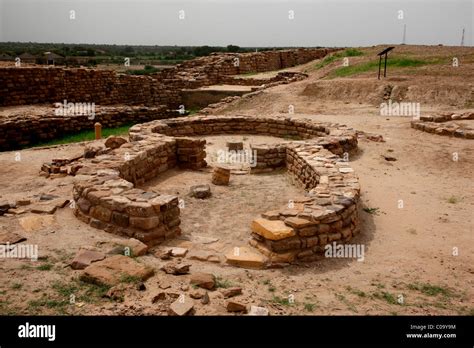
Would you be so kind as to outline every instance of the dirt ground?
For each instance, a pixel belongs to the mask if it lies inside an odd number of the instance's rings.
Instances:
[[[183,198],[182,221],[183,235],[178,239],[166,243],[212,254],[220,261],[214,262],[185,259],[193,271],[210,272],[218,277],[220,287],[237,286],[243,288],[243,294],[235,298],[241,303],[266,307],[272,315],[378,315],[382,314],[405,315],[474,315],[474,242],[473,227],[474,193],[473,187],[474,149],[470,140],[439,136],[411,129],[409,117],[381,117],[376,105],[354,101],[342,95],[339,101],[321,99],[302,94],[306,87],[322,78],[321,71],[315,71],[307,80],[268,89],[254,98],[244,99],[219,114],[267,115],[288,114],[288,105],[295,105],[295,117],[345,124],[353,128],[382,135],[386,142],[359,141],[359,152],[348,160],[360,179],[362,191],[359,211],[361,219],[361,232],[351,243],[365,244],[365,256],[363,262],[352,259],[331,259],[283,268],[262,270],[248,270],[227,265],[222,256],[232,247],[246,244],[250,231],[250,222],[261,212],[285,203],[289,197],[304,193],[288,181],[285,171],[268,174],[234,174],[229,187],[211,186],[212,196],[205,201],[188,197],[189,186],[210,182],[210,171],[193,171],[171,170],[145,186]],[[146,290],[141,291],[130,285],[123,302],[111,301],[100,296],[102,290],[79,283],[76,279],[80,272],[65,267],[80,247],[88,247],[107,252],[119,237],[91,228],[75,218],[68,206],[50,217],[30,213],[0,217],[0,230],[17,232],[27,238],[26,243],[39,244],[39,261],[1,259],[0,314],[98,314],[157,315],[166,313],[166,304],[152,303],[152,298],[163,289],[176,294],[191,292],[188,275],[178,276],[168,275],[158,269],[164,262],[151,253],[138,259],[156,270],[155,275],[145,282]],[[21,161],[15,161],[15,152],[0,153],[0,200],[36,199],[43,193],[72,199],[72,177],[51,180],[37,176],[41,164],[55,158],[80,153],[85,144],[74,144],[45,149],[21,150]],[[209,292],[210,304],[204,305],[196,301],[196,315],[227,314],[224,298],[219,290]],[[449,105],[432,103],[426,106],[423,112],[467,110]],[[221,147],[228,137],[206,137],[209,142],[208,154]],[[283,141],[275,138],[246,136],[245,142]],[[70,293],[77,294],[78,302],[69,304]],[[443,48],[433,47],[426,54],[436,54]],[[396,161],[387,162],[382,155],[395,157]]]

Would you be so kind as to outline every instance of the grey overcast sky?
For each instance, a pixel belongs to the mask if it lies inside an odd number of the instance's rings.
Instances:
[[[230,44],[242,46],[367,46],[377,44],[397,44],[402,42],[403,26],[407,25],[406,44],[429,44],[460,45],[463,26],[465,30],[465,46],[473,46],[474,0],[312,0],[144,0],[0,0],[0,41],[118,44],[151,45],[214,45],[224,46]],[[75,11],[75,19],[70,19],[70,10]],[[184,11],[184,19],[180,19],[180,14],[180,10]]]

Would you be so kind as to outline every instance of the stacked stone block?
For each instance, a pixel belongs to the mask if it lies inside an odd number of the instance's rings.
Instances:
[[[466,112],[461,114],[447,113],[439,115],[429,116],[421,116],[419,120],[415,120],[411,121],[411,127],[415,129],[439,135],[452,136],[459,138],[474,139],[474,128],[461,124],[456,123],[457,120],[474,120],[474,112]]]
[[[182,138],[176,138],[177,146],[177,150],[178,160],[181,168],[193,169],[197,169],[208,166],[205,160],[206,155],[205,148],[206,141],[202,139]]]
[[[306,198],[296,199],[287,206],[280,209],[262,214],[262,218],[254,220],[252,227],[253,232],[250,244],[266,255],[274,262],[291,262],[298,259],[311,260],[320,258],[325,246],[334,242],[348,242],[351,238],[359,233],[359,221],[357,207],[360,191],[358,180],[351,168],[336,155],[316,144],[310,141],[289,143],[287,149],[287,164],[288,172],[298,185],[303,187],[308,193]]]
[[[58,138],[65,135],[79,132],[85,130],[92,130],[96,122],[100,122],[103,128],[112,128],[121,126],[125,124],[145,122],[153,120],[179,116],[178,112],[171,110],[164,106],[152,107],[121,106],[115,107],[106,107],[102,106],[96,108],[95,116],[92,120],[88,115],[56,116],[54,107],[45,114],[40,114],[24,116],[22,115],[0,118],[0,147],[0,151],[13,150]]]
[[[343,151],[353,151],[357,146],[357,137],[355,131],[344,126],[315,122],[311,120],[282,117],[261,118],[245,116],[193,116],[193,117],[159,120],[133,126],[129,133],[131,142],[91,160],[80,159],[74,187],[75,213],[77,217],[95,227],[114,233],[130,236],[152,245],[180,234],[178,197],[159,194],[153,191],[146,192],[138,187],[150,179],[175,166],[197,169],[205,165],[205,140],[188,137],[190,136],[228,133],[273,135],[280,136],[289,131],[309,140],[297,141],[287,141],[272,148],[268,146],[260,153],[260,157],[268,166],[277,165],[272,160],[277,159],[286,165],[290,176],[307,191],[307,198],[292,201],[292,206],[265,213],[252,224],[252,239],[250,243],[274,261],[310,260],[317,257],[326,244],[335,241],[345,242],[358,233],[358,218],[356,206],[360,190],[357,178],[350,167],[337,155]]]
[[[257,145],[253,144],[251,146],[252,155],[256,155],[256,166],[251,168],[251,173],[267,172],[286,167],[286,145],[284,144],[271,145],[261,144]]]
[[[107,105],[115,104],[144,105],[152,106],[161,105],[178,106],[180,102],[180,92],[169,88],[160,80],[147,76],[136,76],[116,73],[115,71],[78,68],[74,69],[55,67],[6,67],[0,69],[0,105],[4,106],[11,105],[16,105],[63,102],[63,101],[83,103],[88,102]]]
[[[139,76],[117,73],[111,70],[103,70],[79,68],[45,67],[8,67],[0,68],[0,106],[34,104],[40,103],[61,102],[65,99],[69,102],[90,102],[107,105],[115,104],[142,105],[154,106],[159,105],[167,105],[171,107],[177,107],[182,103],[181,96],[181,89],[192,89],[216,84],[231,83],[233,79],[226,78],[231,75],[278,70],[324,57],[332,49],[299,49],[295,50],[269,51],[239,54],[216,54],[192,60],[150,76]],[[279,76],[265,83],[283,82],[292,78],[288,74]],[[248,83],[259,84],[260,81],[245,81],[241,79],[234,82],[236,84],[244,84]]]

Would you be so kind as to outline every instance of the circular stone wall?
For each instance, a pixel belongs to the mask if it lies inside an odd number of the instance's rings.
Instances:
[[[321,253],[325,245],[334,241],[348,242],[359,230],[358,225],[357,204],[360,190],[358,180],[353,171],[341,156],[358,148],[356,132],[348,127],[329,123],[320,123],[313,120],[279,117],[214,116],[195,116],[191,117],[161,120],[133,126],[129,132],[130,142],[92,160],[81,160],[81,167],[77,172],[74,188],[75,212],[77,217],[95,227],[111,232],[136,238],[148,244],[153,245],[180,234],[178,197],[151,192],[135,188],[135,184],[141,184],[172,167],[198,169],[206,166],[205,139],[188,138],[194,136],[225,134],[258,134],[286,138],[285,143],[257,148],[257,163],[260,169],[271,166],[276,161],[286,167],[295,184],[304,188],[308,195],[304,200],[292,201],[286,207],[275,207],[275,211],[265,212],[251,223],[252,233],[250,244],[267,256],[269,262],[288,262],[297,259],[311,260]],[[288,141],[288,137],[297,137],[304,140]]]

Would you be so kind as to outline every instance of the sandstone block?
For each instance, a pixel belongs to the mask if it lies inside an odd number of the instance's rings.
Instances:
[[[253,268],[257,269],[261,268],[265,265],[266,259],[265,257],[256,251],[251,250],[246,247],[239,247],[231,249],[225,256],[227,263],[236,266],[244,268]]]
[[[252,222],[252,226],[251,227],[253,232],[262,236],[267,239],[272,240],[278,240],[291,237],[296,235],[294,229],[286,225],[283,221],[279,220],[270,220],[259,218]]]
[[[123,281],[125,277],[132,277],[145,280],[153,275],[153,270],[129,257],[121,255],[115,255],[100,261],[96,262],[85,268],[83,274],[81,275],[81,279],[87,282],[98,284],[103,284],[113,286]]]

